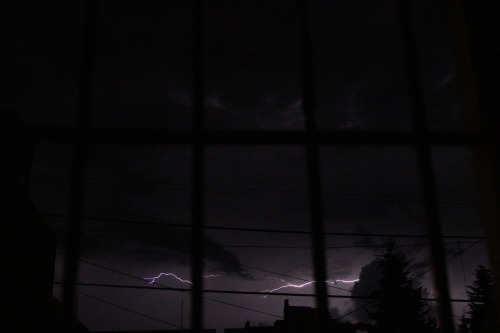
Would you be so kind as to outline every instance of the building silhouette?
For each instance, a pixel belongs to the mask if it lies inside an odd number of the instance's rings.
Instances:
[[[308,333],[313,332],[319,318],[319,312],[317,308],[302,306],[291,306],[288,299],[284,300],[283,319],[275,321],[274,326],[253,326],[247,321],[243,328],[235,328],[225,329],[223,333],[240,333],[244,332],[267,333]],[[355,333],[359,331],[367,331],[370,325],[362,324],[343,323],[334,319],[330,319],[327,323],[326,331],[333,333]]]
[[[33,146],[33,141],[16,112],[9,110],[1,110],[0,115],[1,151],[0,164],[0,214],[2,233],[2,263],[5,281],[2,287],[2,297],[0,331],[5,332],[88,332],[88,330],[71,315],[64,310],[62,306],[53,296],[53,287],[56,241],[42,217],[29,198],[29,183]]]
[[[183,329],[181,330],[141,330],[129,331],[131,330],[123,331],[96,331],[93,333],[190,333],[195,331],[188,329]],[[218,331],[214,328],[205,328],[201,330],[201,333],[215,333]]]

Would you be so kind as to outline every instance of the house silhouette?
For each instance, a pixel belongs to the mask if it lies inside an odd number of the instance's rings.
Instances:
[[[317,321],[319,318],[319,312],[316,308],[305,306],[291,306],[288,299],[284,300],[283,319],[275,321],[274,326],[253,326],[247,321],[243,328],[235,328],[225,329],[223,333],[240,333],[245,332],[268,333],[308,333],[315,332],[315,327],[317,327]],[[363,324],[359,324],[343,323],[334,319],[329,319],[326,326],[325,331],[330,333],[354,333],[369,329],[369,325]]]

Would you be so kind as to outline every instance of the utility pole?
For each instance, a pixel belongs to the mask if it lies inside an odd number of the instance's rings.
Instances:
[[[181,300],[181,310],[180,323],[180,327],[182,331],[183,329],[183,300]]]

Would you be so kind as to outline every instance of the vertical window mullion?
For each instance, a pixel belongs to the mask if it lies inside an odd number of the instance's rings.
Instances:
[[[79,87],[79,93],[77,105],[76,135],[74,145],[69,214],[65,246],[64,269],[63,304],[68,310],[73,311],[75,298],[75,288],[78,272],[78,261],[80,249],[80,236],[82,220],[82,214],[84,194],[84,179],[86,170],[88,150],[88,135],[92,97],[95,50],[97,7],[98,3],[97,0],[90,0],[85,2],[84,19],[84,23],[82,35],[82,54],[80,70]]]
[[[403,37],[404,53],[408,82],[409,101],[413,119],[413,127],[416,138],[417,165],[422,189],[422,199],[426,222],[431,260],[433,270],[434,288],[438,301],[439,316],[441,329],[445,333],[454,333],[454,328],[450,300],[445,258],[442,241],[441,225],[431,153],[431,146],[427,124],[422,87],[415,34],[410,0],[400,0],[400,17]]]
[[[329,316],[326,283],[327,277],[325,254],[323,217],[323,210],[321,192],[321,184],[319,150],[317,139],[317,128],[315,116],[315,108],[313,79],[312,56],[311,30],[310,23],[310,5],[308,0],[300,0],[299,10],[299,14],[301,69],[302,93],[302,105],[305,121],[305,127],[307,138],[306,147],[308,183],[310,217],[313,252],[314,275],[316,303],[319,314],[318,331],[325,331]]]
[[[192,159],[193,163],[192,184],[192,222],[193,226],[192,233],[192,280],[193,284],[192,288],[192,310],[191,325],[193,332],[201,332],[203,327],[203,285],[202,276],[203,272],[204,236],[204,191],[204,111],[204,32],[204,0],[194,0],[193,31],[193,106],[194,110],[193,117],[193,128]]]

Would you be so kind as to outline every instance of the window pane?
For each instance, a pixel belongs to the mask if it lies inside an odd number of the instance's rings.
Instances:
[[[413,260],[408,267],[408,279],[414,280],[414,285],[426,288],[423,296],[427,298],[432,289],[432,283],[426,236],[426,231],[420,194],[420,185],[414,150],[410,147],[324,147],[322,151],[323,200],[325,212],[325,228],[330,234],[326,234],[326,246],[330,295],[352,296],[352,299],[330,298],[331,316],[344,322],[348,320],[354,323],[361,322],[370,322],[365,309],[374,312],[378,301],[364,298],[374,296],[373,293],[382,287],[380,280],[384,277],[380,269],[384,254],[389,253],[400,256],[401,262]],[[393,249],[389,250],[389,244],[393,242]]]
[[[166,287],[188,289],[183,291],[118,288],[91,286],[79,286],[79,317],[92,330],[141,329],[174,329],[180,326],[181,303],[185,303],[185,324],[189,321],[188,313],[190,296],[187,290],[191,289],[191,236],[190,219],[191,213],[189,184],[191,175],[191,149],[185,146],[135,145],[95,144],[90,147],[88,172],[85,184],[84,221],[82,232],[82,247],[78,282],[146,287]],[[173,325],[131,314],[103,302],[96,308],[96,298],[169,322]],[[103,317],[102,313],[108,313],[112,317],[122,319],[114,321],[93,319]]]
[[[455,64],[452,35],[452,27],[450,20],[449,6],[445,3],[428,0],[413,2],[413,12],[418,53],[425,104],[430,129],[443,130],[466,129],[466,123],[461,105],[461,99],[457,74]]]
[[[11,108],[17,111],[27,126],[72,126],[75,121],[78,91],[81,47],[82,21],[82,7],[80,2],[46,3],[33,1],[28,3],[24,2],[14,2],[2,6],[2,43],[9,51],[2,72],[2,108]]]
[[[300,79],[298,49],[297,7],[294,1],[268,1],[264,0],[244,1],[219,0],[207,2],[206,33],[206,90],[207,126],[211,128],[268,129],[302,129],[303,123],[300,108]]]
[[[450,285],[451,299],[468,299],[467,292],[475,279],[475,274],[480,265],[491,269],[485,241],[480,238],[485,236],[483,231],[479,201],[479,193],[475,179],[474,158],[471,149],[464,147],[435,147],[433,151],[434,166],[436,174],[438,198],[443,230],[443,234],[478,238],[454,238],[445,240],[445,247],[447,262],[448,277]],[[470,311],[467,303],[455,302],[452,304],[456,322],[465,312]]]
[[[206,274],[219,274],[220,276],[206,281],[207,289],[259,292],[270,293],[266,295],[230,294],[226,295],[204,294],[246,308],[242,309],[206,301],[205,314],[207,328],[243,328],[247,319],[254,326],[263,325],[270,326],[283,315],[284,300],[287,296],[276,296],[276,292],[308,294],[314,293],[311,245],[310,235],[305,154],[302,147],[279,146],[253,147],[231,146],[207,149],[206,190],[206,220],[208,228],[218,226],[240,230],[207,229],[206,260]],[[315,301],[309,297],[291,297],[291,305],[311,306]],[[216,313],[228,313],[223,318]]]
[[[408,88],[398,13],[397,2],[385,1],[355,0],[357,1],[314,1],[312,14],[313,44],[317,109],[320,127],[325,129],[366,130],[399,130],[411,128],[411,121],[408,97]]]
[[[97,126],[105,126],[135,128],[189,128],[191,120],[192,42],[192,9],[189,1],[120,1],[119,5],[112,1],[102,1],[100,5],[97,29],[97,45],[95,95],[93,106],[93,124]]]

